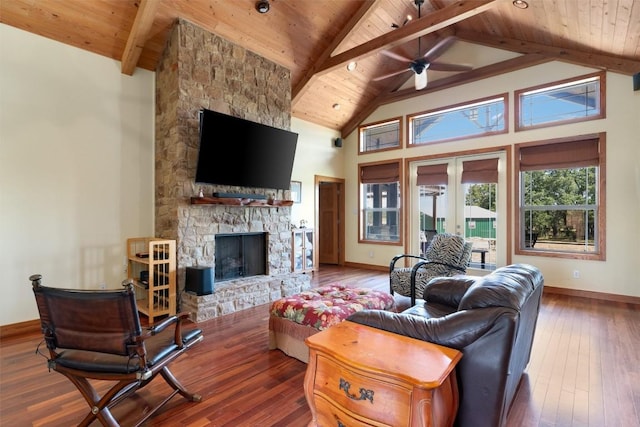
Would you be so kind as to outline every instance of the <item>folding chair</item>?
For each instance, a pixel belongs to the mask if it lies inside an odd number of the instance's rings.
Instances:
[[[75,385],[89,405],[90,411],[79,425],[87,426],[97,419],[105,426],[119,426],[110,409],[149,383],[160,374],[172,389],[171,393],[138,420],[134,426],[141,425],[174,396],[178,394],[195,403],[201,400],[201,396],[187,391],[173,375],[167,365],[204,338],[200,329],[183,330],[181,322],[189,317],[187,313],[171,316],[155,325],[143,329],[140,323],[132,281],[125,281],[123,290],[75,290],[46,287],[41,285],[41,275],[35,274],[30,277],[40,316],[42,332],[49,352],[47,367],[65,376]],[[88,380],[102,380],[116,382],[102,397]]]

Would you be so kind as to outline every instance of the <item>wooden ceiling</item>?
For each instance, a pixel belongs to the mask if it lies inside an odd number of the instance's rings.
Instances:
[[[560,60],[630,75],[640,72],[640,0],[528,0],[528,9],[517,9],[511,0],[423,0],[419,18],[415,0],[270,0],[270,12],[261,15],[256,9],[256,0],[2,0],[0,4],[0,22],[122,62],[122,73],[131,75],[137,67],[154,71],[176,18],[182,18],[292,70],[292,116],[341,131],[345,137],[379,105],[552,60]],[[417,92],[413,86],[413,73],[406,63],[380,53],[383,49],[412,59],[424,53],[446,36],[456,36],[456,41],[435,61],[472,66],[472,71],[456,72],[429,71],[429,83],[426,89]],[[408,72],[381,80],[372,79],[403,69]],[[346,64],[357,60],[357,69],[348,72]],[[408,14],[414,18],[405,23]]]

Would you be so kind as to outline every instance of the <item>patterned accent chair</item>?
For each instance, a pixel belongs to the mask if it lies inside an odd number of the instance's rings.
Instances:
[[[421,296],[427,283],[434,277],[449,276],[466,273],[466,269],[471,257],[473,244],[456,235],[445,233],[435,236],[423,256],[404,254],[395,256],[390,263],[389,273],[391,294],[397,293],[411,298],[411,305],[415,304],[416,296]],[[396,267],[396,263],[407,258],[411,258],[419,260],[411,267]]]

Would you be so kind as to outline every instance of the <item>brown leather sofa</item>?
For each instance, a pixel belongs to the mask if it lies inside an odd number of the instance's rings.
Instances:
[[[544,282],[542,274],[536,267],[525,264],[514,264],[497,269],[489,275],[481,277],[467,276],[442,277],[431,279],[424,291],[423,300],[401,313],[376,310],[365,310],[351,315],[348,320],[392,332],[435,343],[460,350],[464,354],[456,369],[459,389],[460,403],[455,425],[461,427],[501,427],[505,425],[507,414],[523,374],[529,362]]]

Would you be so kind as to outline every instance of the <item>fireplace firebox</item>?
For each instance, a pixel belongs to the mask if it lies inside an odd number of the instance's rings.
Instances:
[[[222,281],[240,278],[267,274],[266,268],[267,264],[267,233],[261,232],[256,233],[247,233],[215,234],[215,281]]]

